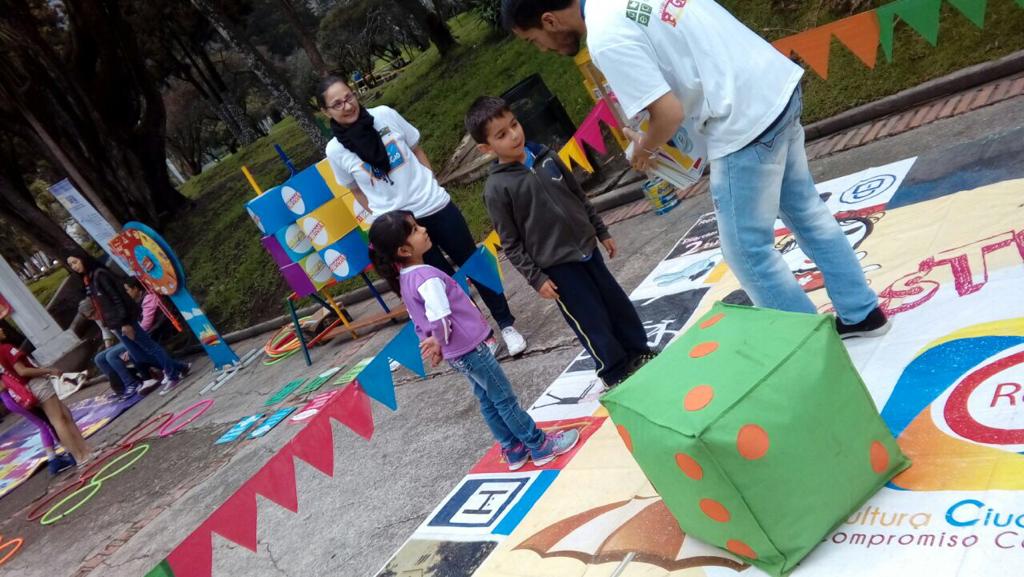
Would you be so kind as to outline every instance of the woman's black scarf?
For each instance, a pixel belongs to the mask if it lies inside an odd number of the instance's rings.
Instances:
[[[374,119],[364,106],[360,105],[359,117],[351,126],[343,126],[331,119],[330,124],[333,134],[344,147],[354,153],[363,161],[370,165],[374,177],[392,183],[388,175],[391,167],[388,153],[381,137],[373,125]]]

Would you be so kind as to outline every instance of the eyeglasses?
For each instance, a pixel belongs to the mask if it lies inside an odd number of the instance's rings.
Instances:
[[[350,104],[354,104],[356,101],[354,93],[351,93],[343,99],[334,102],[326,107],[334,111],[341,110],[345,106]]]

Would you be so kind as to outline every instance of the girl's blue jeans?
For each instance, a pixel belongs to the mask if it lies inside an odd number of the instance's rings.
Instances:
[[[518,441],[532,449],[538,448],[545,441],[545,434],[537,427],[535,422],[520,406],[511,385],[496,359],[484,343],[460,358],[449,360],[449,364],[458,372],[467,377],[473,386],[473,391],[479,401],[482,415],[493,435],[503,449],[509,449]]]

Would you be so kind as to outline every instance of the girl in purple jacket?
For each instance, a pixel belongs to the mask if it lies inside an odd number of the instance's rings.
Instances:
[[[545,434],[519,405],[511,385],[496,359],[484,342],[491,331],[481,313],[455,280],[437,268],[424,264],[423,256],[433,246],[430,237],[409,211],[393,211],[378,216],[369,230],[370,256],[378,273],[403,300],[420,339],[422,353],[435,367],[443,359],[469,380],[478,399],[484,419],[501,448],[510,470],[520,469],[530,458],[537,467],[574,448],[580,433],[575,429]]]

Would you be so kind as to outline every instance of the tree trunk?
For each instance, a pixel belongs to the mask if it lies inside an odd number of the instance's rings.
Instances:
[[[286,113],[294,117],[300,127],[318,148],[325,146],[326,140],[308,107],[304,106],[292,95],[287,86],[274,72],[264,58],[256,49],[214,5],[211,0],[191,0],[197,9],[205,16],[233,50],[242,55],[251,70],[270,93],[273,98]]]
[[[67,60],[54,53],[52,38],[44,38],[26,0],[4,0],[0,25],[0,40],[5,52],[5,66],[0,67],[0,89],[34,131],[38,140],[100,213],[115,226],[121,221],[138,219],[154,223],[186,203],[170,182],[165,161],[165,112],[160,92],[148,74],[134,37],[121,18],[116,0],[67,0],[63,3],[67,16],[66,38]]]
[[[329,75],[329,70],[317,45],[313,37],[306,29],[299,17],[291,0],[279,0],[287,19],[296,32],[313,68],[321,78]]]
[[[35,243],[41,249],[52,254],[58,254],[61,250],[75,249],[78,245],[63,228],[38,207],[32,198],[32,194],[20,174],[9,174],[6,169],[0,172],[0,213],[6,221]]]
[[[419,0],[397,0],[397,4],[415,20],[424,23],[428,35],[442,56],[447,54],[457,43],[446,23],[437,12],[429,9]]]

